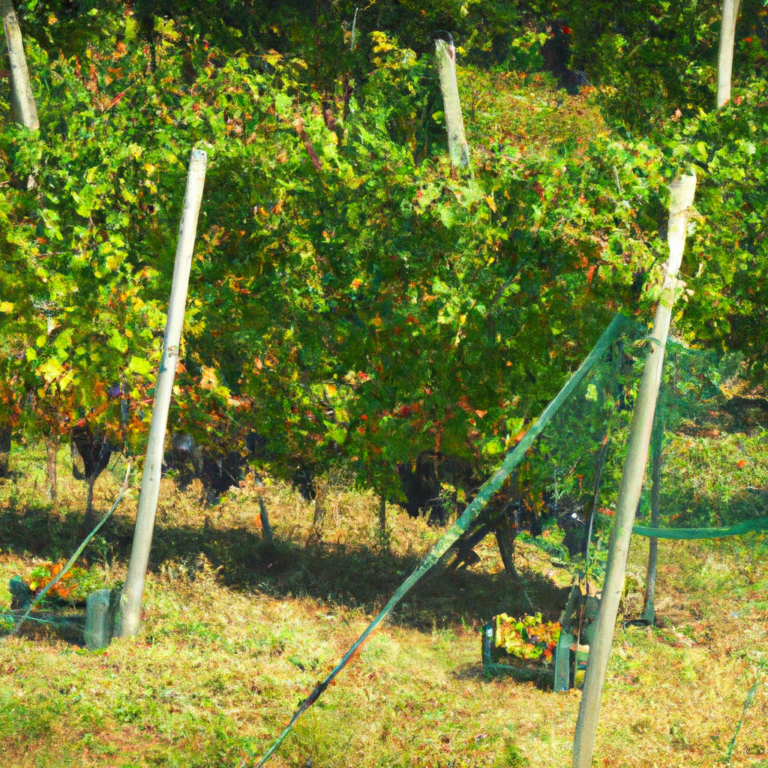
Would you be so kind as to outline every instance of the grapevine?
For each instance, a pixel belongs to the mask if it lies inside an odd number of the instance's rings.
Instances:
[[[65,574],[50,590],[47,597],[77,603],[83,602],[89,593],[103,584],[97,574],[83,568],[74,568]],[[43,589],[56,577],[63,567],[63,563],[44,563],[35,567],[25,581],[33,595],[37,595]]]

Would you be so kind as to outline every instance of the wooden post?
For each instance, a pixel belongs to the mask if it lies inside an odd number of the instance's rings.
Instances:
[[[666,265],[661,298],[656,310],[653,332],[649,340],[646,361],[634,411],[626,459],[617,498],[615,521],[610,540],[606,575],[603,588],[600,609],[590,650],[589,659],[574,740],[573,768],[590,768],[602,697],[617,615],[624,584],[627,558],[636,511],[641,494],[664,358],[664,352],[670,325],[679,269],[684,249],[689,211],[694,199],[696,176],[684,176],[675,180],[670,186],[668,241],[670,253]]]
[[[379,500],[379,528],[381,534],[385,534],[387,529],[386,518],[386,496],[382,493]]]
[[[201,150],[193,150],[191,154],[184,205],[180,226],[164,342],[164,347],[156,384],[155,398],[133,543],[128,571],[121,598],[117,636],[136,636],[139,631],[144,586],[152,540],[160,483],[166,429],[172,391],[178,359],[198,217],[202,198],[208,154]]]
[[[0,424],[0,479],[7,479],[11,477],[10,466],[10,455],[12,448],[12,437],[13,433],[11,425],[4,425]]]
[[[723,0],[722,7],[722,19],[718,53],[717,108],[724,106],[731,98],[731,91],[732,69],[736,26],[740,0]]]
[[[324,481],[316,481],[315,485],[316,489],[314,503],[313,527],[312,534],[318,541],[322,539],[322,532],[326,516],[326,482]]]
[[[112,605],[112,589],[104,588],[91,593],[86,599],[86,618],[84,640],[89,651],[94,651],[108,646],[112,638],[113,630],[114,613],[111,609]]]
[[[264,537],[266,541],[273,542],[274,538],[273,531],[270,522],[264,498],[264,494],[266,489],[263,483],[261,483],[258,492],[259,493],[258,500],[260,511],[260,520]]]
[[[448,43],[442,40],[436,40],[436,47],[439,75],[444,107],[444,112],[447,130],[449,150],[452,164],[457,168],[467,168],[470,164],[469,148],[465,136],[462,112],[457,84],[455,62],[456,55],[455,48],[452,42]]]
[[[26,57],[24,50],[21,32],[12,0],[0,0],[0,11],[2,15],[10,63],[11,81],[11,105],[14,119],[17,123],[30,130],[39,130],[39,123],[34,96],[32,91]]]
[[[57,460],[60,443],[60,436],[53,431],[44,440],[46,448],[46,493],[50,501],[57,501]]]
[[[652,436],[651,448],[652,466],[651,516],[651,527],[658,528],[660,520],[660,496],[664,426],[664,407],[663,396],[657,409]],[[658,538],[649,538],[649,553],[643,613],[641,617],[651,625],[655,624],[655,609],[654,604],[657,570],[658,548]]]

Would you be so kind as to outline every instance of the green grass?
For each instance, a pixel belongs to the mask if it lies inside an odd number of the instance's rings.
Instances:
[[[0,750],[7,768],[39,766],[235,766],[246,754],[259,755],[269,746],[303,698],[336,662],[441,532],[390,507],[391,546],[383,552],[377,532],[377,499],[342,488],[329,489],[327,523],[319,540],[311,531],[312,508],[288,488],[272,484],[267,499],[279,544],[270,548],[260,537],[255,493],[246,484],[211,507],[201,503],[199,486],[182,493],[164,480],[141,638],[114,642],[106,652],[92,654],[49,636],[42,629],[0,641]],[[477,549],[483,561],[464,573],[436,573],[418,587],[304,718],[271,764],[277,768],[505,766],[566,767],[581,693],[554,694],[513,680],[482,677],[479,628],[496,612],[529,613],[533,606],[554,617],[563,605],[569,574],[531,544],[521,544],[516,559],[526,582],[511,584],[490,540]],[[716,542],[661,542],[657,610],[663,625],[657,629],[618,628],[604,697],[596,766],[677,768],[716,765],[725,754],[757,667],[767,665],[768,569],[759,552],[765,536]],[[26,469],[16,484],[0,486],[0,604],[8,605],[7,580],[16,573],[27,574],[41,559],[64,556],[76,544],[85,488],[68,478],[64,452],[59,502],[43,503],[40,480],[30,468],[43,458],[31,450],[13,456],[16,468]],[[666,467],[668,488],[697,474],[701,500],[728,484],[729,498],[738,498],[742,476],[751,487],[766,488],[759,433],[714,438],[681,433],[672,440]],[[134,491],[89,558],[90,569],[110,584],[124,576],[136,499]],[[768,766],[768,682],[746,715],[731,766]],[[622,608],[627,616],[638,615],[648,540],[635,538],[630,559],[631,585]],[[119,467],[97,485],[97,506],[104,511],[117,493]],[[753,466],[745,476],[732,446],[745,445]]]

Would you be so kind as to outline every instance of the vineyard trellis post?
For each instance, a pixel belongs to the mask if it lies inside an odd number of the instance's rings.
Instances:
[[[456,74],[456,51],[453,43],[438,39],[436,43],[436,51],[440,83],[442,93],[450,156],[452,165],[456,168],[468,168],[470,164],[470,153],[465,134]]]
[[[717,109],[721,108],[731,99],[732,70],[736,27],[740,0],[723,0],[722,6],[721,27],[719,42],[717,74]]]
[[[154,404],[135,529],[128,571],[120,602],[117,636],[135,636],[139,633],[144,586],[152,541],[157,503],[159,495],[166,428],[177,364],[179,357],[187,294],[199,212],[202,200],[208,154],[201,150],[193,150],[190,159],[184,205],[181,219],[164,340],[164,347],[156,383]]]
[[[35,101],[31,85],[26,57],[20,28],[12,0],[0,0],[0,7],[6,39],[10,64],[11,82],[11,105],[14,119],[17,123],[30,130],[39,130],[39,123]]]
[[[696,177],[691,174],[676,179],[670,186],[668,240],[669,248],[660,300],[657,306],[652,334],[649,338],[645,366],[635,405],[626,458],[616,504],[615,521],[610,540],[607,566],[599,612],[589,658],[573,746],[573,768],[591,768],[592,759],[601,703],[620,600],[623,591],[628,553],[635,516],[642,489],[664,360],[664,352],[671,322],[672,310],[678,285],[677,274],[681,264],[685,243],[689,213],[695,195]]]
[[[379,530],[382,535],[386,534],[387,527],[386,508],[386,496],[382,490],[379,497]]]
[[[264,484],[260,479],[257,487],[258,501],[260,512],[260,519],[263,535],[265,540],[271,543],[274,539],[274,535],[270,521],[268,512],[265,501],[266,486]]]

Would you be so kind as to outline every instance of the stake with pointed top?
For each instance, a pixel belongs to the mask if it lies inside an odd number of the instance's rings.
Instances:
[[[152,541],[156,510],[159,495],[166,427],[180,347],[188,285],[191,269],[199,211],[201,204],[208,156],[203,150],[193,150],[191,154],[184,205],[180,226],[164,341],[164,347],[156,384],[154,404],[135,529],[128,571],[120,602],[117,637],[134,636],[139,633],[144,586]]]

